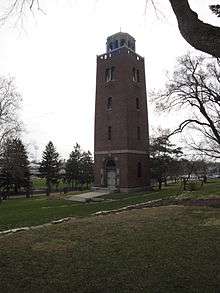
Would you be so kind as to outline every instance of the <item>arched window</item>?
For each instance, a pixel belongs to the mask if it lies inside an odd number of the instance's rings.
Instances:
[[[137,176],[139,179],[142,175],[142,166],[140,162],[138,162],[137,169]]]
[[[116,164],[115,164],[114,160],[110,159],[106,162],[106,170],[114,170],[116,168]]]
[[[107,110],[112,110],[112,97],[109,97],[107,101]]]
[[[105,80],[107,83],[110,79],[110,70],[108,67],[105,72]]]
[[[132,80],[136,82],[137,81],[136,70],[133,66],[132,73]]]
[[[139,110],[140,109],[139,98],[136,98],[136,109]]]
[[[124,46],[125,42],[125,40],[123,39],[121,39],[120,44],[120,46]]]
[[[115,67],[113,66],[112,65],[111,70],[110,80],[114,80],[115,78]]]
[[[113,65],[111,68],[107,68],[105,72],[105,81],[107,82],[111,81],[115,79],[115,68]]]

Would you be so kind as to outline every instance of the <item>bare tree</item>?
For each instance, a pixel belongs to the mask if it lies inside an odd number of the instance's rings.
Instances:
[[[20,94],[17,92],[13,79],[9,78],[0,77],[0,148],[2,144],[7,138],[11,138],[13,137],[21,131],[21,123],[19,122],[17,113],[21,99]]]
[[[197,13],[192,10],[189,4],[189,0],[169,0],[174,13],[176,16],[180,32],[185,40],[192,46],[197,49],[212,55],[216,57],[220,57],[220,28],[203,22],[199,19]],[[40,6],[40,0],[8,0],[8,5],[5,9],[5,11],[0,18],[0,22],[4,23],[9,17],[14,16],[20,18],[28,11],[32,11],[37,10],[43,12]],[[151,1],[155,8],[154,0]],[[219,5],[214,5],[216,9]]]
[[[197,49],[216,57],[220,57],[220,28],[203,22],[198,18],[198,14],[191,9],[188,0],[169,0],[169,1],[176,16],[178,24],[179,30],[184,39],[192,46]]]
[[[27,13],[29,12],[34,13],[35,10],[40,11],[44,13],[40,6],[40,0],[8,0],[6,1],[5,2],[5,7],[3,4],[3,13],[0,14],[0,24],[5,24],[5,22],[7,22],[9,18],[14,17],[16,20],[17,21],[21,20],[22,21],[23,16]]]
[[[156,99],[157,109],[161,111],[181,110],[186,109],[188,114],[188,118],[184,120],[172,134],[182,132],[187,127],[191,126],[202,134],[204,139],[201,143],[195,142],[194,144],[194,148],[210,156],[218,158],[220,157],[220,65],[215,58],[199,57],[193,57],[188,54],[178,59],[177,67],[173,75],[173,78],[168,81],[165,92],[161,93]]]

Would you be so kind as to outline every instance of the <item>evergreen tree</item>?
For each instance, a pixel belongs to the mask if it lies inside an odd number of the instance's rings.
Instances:
[[[92,157],[92,155],[89,151],[87,152],[83,152],[81,157],[80,164],[80,181],[81,185],[86,184],[88,190],[89,183],[90,185],[93,180],[93,169],[94,165]]]
[[[7,140],[3,147],[3,151],[1,157],[1,187],[5,190],[8,196],[10,190],[14,190],[16,195],[21,188],[25,188],[27,197],[29,196],[30,192],[31,183],[30,178],[30,174],[29,163],[27,153],[23,144],[20,139],[15,139],[11,140]]]
[[[159,189],[163,188],[162,187],[162,182],[164,182],[166,186],[167,184],[167,178],[168,176],[173,177],[173,169],[174,167],[177,174],[179,170],[178,158],[182,155],[182,151],[180,147],[176,147],[175,145],[170,143],[168,136],[168,131],[166,130],[159,130],[160,132],[158,136],[156,137],[152,137],[150,140],[150,158],[151,178],[152,178],[158,181]]]
[[[45,151],[43,152],[42,159],[39,170],[41,174],[42,177],[46,178],[47,191],[47,195],[49,196],[51,192],[52,186],[53,184],[57,184],[59,179],[60,162],[59,158],[59,154],[57,153],[55,148],[52,142],[50,141],[46,147]]]
[[[80,167],[81,151],[80,146],[77,142],[73,150],[70,154],[66,164],[66,178],[67,182],[71,184],[73,190],[74,186],[76,189],[80,178],[79,179],[80,171]]]

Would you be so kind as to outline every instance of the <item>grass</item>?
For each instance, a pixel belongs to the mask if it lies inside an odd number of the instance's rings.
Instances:
[[[43,292],[106,293],[144,292],[151,293],[158,292],[162,293],[195,292],[215,293],[219,292],[220,274],[219,266],[220,258],[220,239],[219,235],[220,215],[217,208],[170,206],[130,211],[106,216],[79,218],[66,223],[6,236],[0,238],[0,293],[21,292],[35,292],[39,293]]]
[[[43,178],[34,178],[32,182],[33,184],[33,188],[36,189],[45,189],[46,187],[46,180]]]
[[[47,188],[46,183],[46,179],[44,178],[36,178],[38,177],[34,178],[32,182],[33,184],[33,188],[38,190],[41,189],[45,189]],[[69,189],[70,185],[71,184],[65,183],[61,180],[59,180],[59,183],[57,187],[59,190],[63,190],[63,188],[68,187]],[[56,187],[54,184],[53,188],[56,189]],[[85,186],[87,185],[83,186],[83,189],[87,187]]]
[[[35,197],[28,199],[12,199],[3,202],[0,206],[0,231],[12,228],[27,226],[38,225],[68,216],[77,217],[85,217],[102,210],[109,210],[123,207],[128,205],[145,202],[151,200],[162,198],[166,199],[170,197],[179,195],[180,187],[172,185],[159,191],[145,193],[127,194],[113,194],[104,196],[104,201],[93,203],[79,203],[63,200],[65,199],[56,200],[48,199],[46,196],[42,197]],[[182,195],[195,198],[204,198],[216,196],[220,196],[220,180],[214,181],[205,185],[203,189],[191,192],[187,192]]]

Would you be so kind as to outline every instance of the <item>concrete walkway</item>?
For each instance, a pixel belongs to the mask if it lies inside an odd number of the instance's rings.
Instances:
[[[64,198],[67,200],[75,201],[80,202],[86,202],[93,199],[97,198],[103,195],[111,193],[110,192],[110,191],[106,189],[107,190],[101,190],[93,191],[85,193],[74,195],[68,195]],[[99,200],[97,199],[96,199],[97,201]]]

